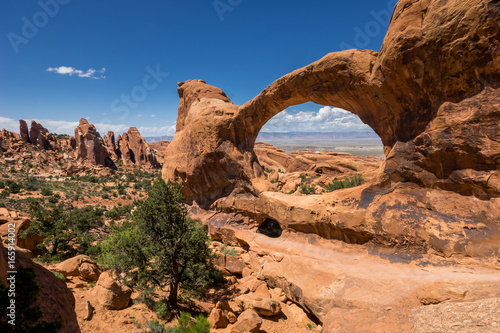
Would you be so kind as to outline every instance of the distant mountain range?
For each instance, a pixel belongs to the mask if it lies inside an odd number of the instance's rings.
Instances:
[[[172,141],[173,137],[174,136],[162,136],[160,137],[144,137],[144,138],[147,143],[151,143],[158,142],[163,140],[168,141]]]
[[[313,140],[315,141],[347,139],[379,139],[375,132],[280,132],[272,132],[274,133],[266,132],[260,132],[257,141],[264,141],[269,140],[273,141],[278,140]],[[161,141],[163,140],[168,141],[172,140],[173,136],[161,136],[159,137],[144,137],[147,143],[151,143]]]
[[[272,133],[268,132],[260,132],[257,138],[257,141],[264,141],[269,140],[273,141],[278,140],[293,140],[295,141],[300,140],[327,141],[333,140],[360,139],[379,139],[375,132],[285,132],[281,133],[275,132]]]

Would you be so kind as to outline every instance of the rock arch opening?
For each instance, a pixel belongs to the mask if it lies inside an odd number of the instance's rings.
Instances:
[[[287,153],[291,153],[298,150],[328,151],[346,153],[362,157],[370,156],[384,158],[383,144],[380,138],[371,127],[363,123],[359,116],[344,109],[309,102],[290,107],[276,114],[263,126],[258,135],[256,141],[268,143],[281,149]]]
[[[273,192],[281,192],[285,194],[320,194],[346,188],[359,186],[373,178],[385,158],[383,144],[379,136],[355,114],[343,109],[311,103],[305,103],[288,108],[278,113],[264,125],[258,135],[254,148],[258,161],[263,170],[267,181],[271,183],[266,190]]]

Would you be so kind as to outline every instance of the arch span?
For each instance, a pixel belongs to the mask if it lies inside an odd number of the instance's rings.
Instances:
[[[261,176],[261,170],[253,150],[255,140],[262,126],[276,114],[290,106],[310,101],[323,105],[339,107],[357,114],[363,122],[372,127],[382,140],[387,159],[379,177],[380,183],[407,181],[427,188],[438,187],[463,194],[487,198],[500,195],[500,157],[497,150],[500,130],[498,100],[500,81],[500,9],[495,0],[426,1],[400,0],[396,6],[380,52],[353,50],[331,53],[316,62],[278,79],[253,99],[241,106],[234,105],[221,89],[211,86],[200,80],[194,80],[179,84],[178,91],[180,99],[176,133],[166,152],[163,170],[163,178],[183,182],[186,199],[208,206],[219,198],[235,194],[258,196],[258,192],[252,184],[252,180]]]
[[[253,137],[275,115],[291,106],[311,102],[322,105],[342,108],[359,116],[362,121],[373,129],[380,137],[385,146],[389,148],[395,143],[394,118],[390,108],[383,103],[377,92],[371,84],[371,75],[378,53],[371,51],[348,50],[343,52],[331,53],[323,58],[303,68],[297,70],[275,81],[255,98],[241,106],[239,110],[241,117],[251,120],[253,125],[248,135]]]

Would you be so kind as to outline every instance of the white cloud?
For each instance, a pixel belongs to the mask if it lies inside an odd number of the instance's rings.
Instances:
[[[47,120],[49,119],[33,119],[46,128],[51,133],[74,135],[74,131],[80,121]],[[169,136],[175,134],[175,124],[161,127],[153,126],[147,126],[137,127],[143,137],[160,136]],[[95,123],[94,125],[99,133],[103,136],[110,130],[114,132],[116,136],[125,132],[132,126],[121,124]],[[19,121],[13,119],[0,116],[0,129],[4,128],[5,129],[12,132],[19,133]],[[31,120],[26,120],[29,127],[31,123]]]
[[[156,127],[138,127],[139,132],[140,132],[143,137],[166,136],[172,136],[175,134],[175,130],[176,126],[175,125],[171,125],[171,126]]]
[[[19,131],[19,121],[12,119],[0,116],[0,129],[5,129],[12,132],[18,133]]]
[[[293,113],[286,110],[279,113],[266,123],[262,129],[262,132],[339,132],[360,131],[365,132],[372,131],[370,127],[362,122],[358,116],[345,110],[332,107],[326,106],[321,108],[318,112],[310,111],[301,111]]]
[[[36,119],[33,119],[38,123],[39,123],[46,128],[51,133],[63,134],[74,135],[74,131],[77,126],[78,126],[79,122],[77,121],[72,122],[59,120]],[[28,124],[29,127],[32,121],[26,120]]]
[[[152,118],[156,117],[156,115],[150,115],[151,119]]]
[[[95,126],[97,131],[101,134],[102,137],[107,134],[108,131],[112,131],[116,134],[114,135],[116,136],[125,132],[131,127],[123,124],[117,124],[99,123],[95,123],[94,126]]]
[[[103,68],[100,70],[96,70],[91,68],[84,72],[83,70],[79,70],[72,67],[71,67],[62,66],[54,68],[50,67],[46,71],[53,72],[63,75],[67,75],[66,74],[71,76],[76,74],[78,77],[96,79],[103,79],[107,77],[103,75],[107,69]]]

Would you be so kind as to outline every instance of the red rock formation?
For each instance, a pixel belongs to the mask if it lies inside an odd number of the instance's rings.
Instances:
[[[310,171],[322,175],[343,175],[353,173],[360,173],[370,178],[374,177],[383,160],[379,158],[371,157],[361,157],[345,153],[341,153],[325,151],[318,152],[308,150],[298,151],[288,154],[282,150],[277,148],[270,144],[257,142],[255,146],[255,152],[262,167],[276,171],[280,170],[284,173],[299,172]]]
[[[36,274],[36,281],[41,287],[39,293],[37,303],[41,310],[42,314],[42,320],[50,322],[60,319],[62,320],[62,333],[76,333],[80,332],[74,308],[75,304],[75,300],[73,295],[64,282],[58,278],[51,272],[27,258],[16,250],[16,265],[28,268],[33,267]],[[0,241],[0,279],[1,283],[6,283],[7,272],[11,269],[7,269],[8,251]],[[22,286],[15,286],[21,289]]]
[[[112,160],[117,161],[119,160],[119,156],[117,154],[117,148],[116,148],[114,132],[110,131],[109,130],[106,136],[105,134],[103,139],[106,149]]]
[[[69,143],[69,147],[70,146],[72,150],[76,150],[76,141],[75,137],[70,137]]]
[[[90,124],[84,118],[80,119],[79,126],[75,130],[76,152],[76,158],[80,160],[86,160],[95,165],[112,166],[113,164],[105,147],[104,142],[94,125]]]
[[[155,168],[161,167],[153,151],[146,142],[135,127],[130,127],[127,133],[123,133],[123,135],[118,137],[116,145],[117,156],[122,160],[125,165],[135,165],[149,166]]]
[[[170,143],[170,141],[162,140],[158,142],[149,143],[149,147],[155,150],[156,152],[158,162],[159,161],[163,161],[165,156],[165,153],[166,149]]]
[[[14,146],[18,146],[19,136],[18,134],[2,129],[0,132],[0,152],[7,152],[8,155],[12,155],[12,151],[8,150],[14,148]]]
[[[133,164],[131,157],[131,153],[129,148],[128,145],[128,137],[127,133],[123,133],[123,137],[120,135],[118,135],[116,143],[117,149],[117,154],[124,165],[128,166]]]
[[[275,115],[290,106],[311,101],[319,104],[340,107],[357,114],[363,122],[372,127],[382,140],[387,158],[375,182],[365,187],[333,194],[321,200],[302,200],[297,202],[305,216],[296,222],[296,231],[324,234],[339,239],[365,241],[371,238],[386,244],[406,242],[417,246],[430,247],[447,254],[464,253],[475,255],[498,254],[497,238],[500,228],[496,216],[500,215],[500,156],[499,152],[500,114],[500,6],[494,0],[440,1],[400,0],[395,8],[388,31],[380,52],[352,50],[332,53],[314,63],[278,79],[252,100],[239,107],[233,104],[221,90],[197,79],[179,84],[178,91],[180,98],[177,131],[171,144],[167,147],[162,177],[182,182],[184,194],[189,202],[226,211],[246,212],[260,223],[269,216],[286,225],[297,215],[286,214],[293,209],[288,198],[262,193],[254,186],[262,175],[262,169],[254,152],[255,139],[263,125]],[[477,231],[463,233],[464,228],[470,227]],[[483,222],[485,230],[472,226]]]
[[[49,150],[53,148],[50,141],[54,140],[46,128],[45,129],[42,125],[32,120],[29,135],[29,141],[34,145],[38,146],[39,149],[44,150]],[[23,126],[21,123],[21,135],[23,135],[22,130],[23,132]]]
[[[20,120],[20,133],[21,139],[25,142],[29,143],[31,142],[29,136],[28,128],[27,124],[25,120]]]

